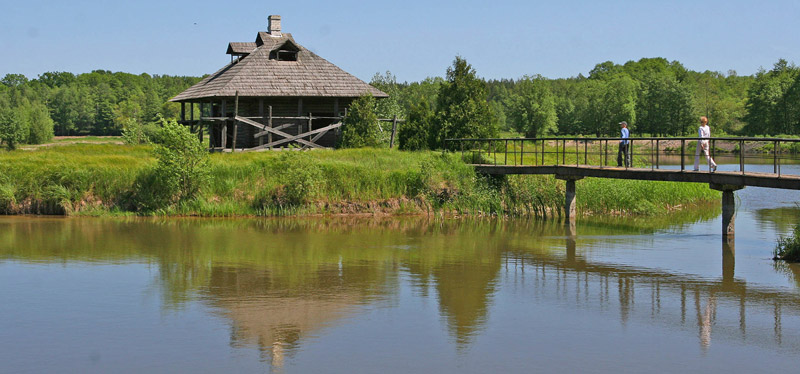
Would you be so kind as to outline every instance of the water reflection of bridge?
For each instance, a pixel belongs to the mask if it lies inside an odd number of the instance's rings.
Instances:
[[[599,312],[616,308],[623,325],[633,319],[670,328],[696,332],[702,349],[708,349],[714,337],[785,348],[796,351],[800,348],[800,340],[796,323],[785,323],[784,319],[797,320],[800,316],[800,295],[794,292],[753,285],[734,277],[735,268],[734,249],[728,242],[722,245],[722,270],[720,279],[713,280],[685,274],[675,274],[663,271],[610,264],[587,262],[576,250],[578,240],[573,235],[565,238],[566,255],[562,257],[532,255],[523,248],[513,248],[506,256],[504,266],[505,278],[525,277],[524,284],[534,288],[533,296],[537,298],[556,298],[561,302],[572,301],[574,307]],[[790,334],[784,334],[785,326],[790,326]],[[671,300],[680,300],[679,305],[674,305]],[[765,314],[772,317],[765,320]]]

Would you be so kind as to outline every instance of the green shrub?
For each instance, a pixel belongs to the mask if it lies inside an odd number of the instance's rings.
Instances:
[[[380,129],[376,112],[375,113],[376,103],[375,98],[369,94],[365,94],[351,103],[347,115],[344,121],[340,146],[344,148],[377,147],[380,143]]]
[[[256,209],[267,209],[272,206],[282,209],[301,206],[309,202],[321,192],[323,184],[323,175],[320,166],[304,152],[284,152],[269,170],[277,180],[278,184],[272,188],[260,191],[254,201]]]
[[[122,137],[125,144],[133,145],[146,144],[150,142],[149,138],[145,131],[144,125],[143,125],[134,119],[130,118],[125,120],[123,124]]]
[[[800,262],[800,224],[793,229],[791,234],[787,237],[780,237],[777,242],[777,244],[773,252],[775,260],[784,260],[788,262]]]
[[[208,152],[195,135],[186,128],[175,121],[162,121],[162,128],[159,134],[160,143],[154,148],[154,153],[158,161],[155,168],[142,171],[135,181],[132,195],[133,205],[140,211],[149,211],[167,208],[177,203],[189,201],[195,198],[203,187],[209,182],[209,169]]]

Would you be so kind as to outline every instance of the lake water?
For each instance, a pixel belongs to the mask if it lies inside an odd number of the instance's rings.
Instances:
[[[309,373],[657,372],[795,372],[800,351],[800,267],[773,263],[770,258],[777,236],[787,234],[800,217],[799,192],[748,188],[737,192],[740,199],[734,246],[722,245],[719,207],[644,219],[620,218],[580,218],[573,236],[561,223],[519,219],[399,218],[211,219],[123,219],[0,217],[0,373],[72,372],[76,373],[261,372]]]

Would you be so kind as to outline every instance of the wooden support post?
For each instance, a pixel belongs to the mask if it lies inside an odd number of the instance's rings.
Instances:
[[[181,111],[180,115],[181,119],[182,122],[186,120],[185,102],[181,102]]]
[[[311,132],[312,130],[312,114],[313,113],[309,112],[308,119],[308,132]],[[311,141],[311,135],[308,136],[308,141]]]
[[[233,131],[232,152],[236,152],[236,148],[238,129],[238,123],[235,119],[238,115],[238,111],[239,97],[238,91],[236,91],[235,95],[234,116],[233,114],[234,119],[233,123],[234,128]]]
[[[733,240],[735,232],[735,212],[736,204],[734,191],[744,188],[744,186],[736,185],[724,185],[711,183],[709,188],[716,190],[722,191],[722,233],[723,241]]]
[[[565,204],[564,209],[565,217],[565,221],[569,222],[574,220],[576,213],[576,207],[575,184],[575,179],[566,179],[565,200]]]
[[[215,126],[214,122],[209,122],[208,124],[209,138],[209,149],[213,149],[215,145]],[[213,106],[213,102],[210,102],[207,104],[208,108],[208,116],[213,116],[213,112],[214,108]],[[201,116],[202,118],[202,114],[201,112]]]
[[[264,106],[264,102],[263,98],[259,98],[259,115],[262,119],[262,123],[267,123],[267,120],[265,116]],[[259,137],[258,146],[263,145],[263,137]]]
[[[338,98],[334,98],[334,107],[333,109],[334,117],[338,117],[339,115],[339,103]]]
[[[564,213],[565,223],[569,223],[570,221],[574,221],[576,217],[576,203],[575,182],[583,178],[584,177],[579,176],[565,175],[558,175],[557,173],[556,178],[558,179],[565,180],[566,184],[565,194],[565,198]]]
[[[273,127],[273,118],[272,120],[273,115],[272,106],[269,106],[269,114],[268,127],[271,128]],[[271,131],[268,135],[268,144],[271,143],[272,143],[272,135]],[[271,150],[272,148],[270,145],[269,149]]]
[[[203,125],[202,121],[198,120],[197,123],[197,135],[199,140],[202,145],[203,142]],[[190,120],[194,122],[194,104],[192,101],[190,104]],[[200,107],[202,112],[202,102]],[[202,114],[201,112],[201,116],[202,118]]]
[[[221,136],[221,147],[223,150],[226,148],[227,142],[227,126],[228,122],[229,121],[225,120],[222,125]],[[226,100],[224,99],[222,100],[221,111],[221,116],[223,117],[227,117],[226,104]]]
[[[297,118],[298,117],[302,117],[303,115],[303,100],[302,98],[298,98]],[[303,133],[303,124],[301,119],[297,119],[295,123],[296,123],[297,127],[297,132],[292,135],[296,135],[302,133]]]
[[[209,137],[209,149],[213,149],[215,145],[215,126],[214,122],[210,122],[208,123]]]
[[[733,190],[726,189],[722,191],[722,223],[723,237],[732,237],[735,233],[735,196]]]
[[[394,140],[396,135],[397,125],[397,115],[395,115],[394,114],[392,124],[393,122],[392,129],[392,130],[390,138],[390,149],[393,148]]]

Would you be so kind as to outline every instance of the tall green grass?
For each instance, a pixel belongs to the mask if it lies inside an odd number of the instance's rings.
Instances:
[[[439,212],[479,215],[508,215],[549,217],[560,215],[564,197],[564,183],[551,176],[523,176],[493,177],[479,175],[456,154],[442,154],[438,152],[404,152],[386,149],[360,149],[214,154],[210,158],[210,178],[196,199],[171,206],[158,207],[146,212],[137,212],[131,201],[137,176],[156,165],[151,146],[76,144],[30,151],[0,152],[0,214],[18,214],[22,213],[79,215],[130,214],[214,216],[340,214],[362,213],[379,214],[413,214]],[[584,214],[624,214],[653,215],[677,208],[719,201],[718,193],[704,185],[586,178],[577,183],[578,209]]]

